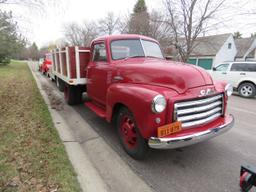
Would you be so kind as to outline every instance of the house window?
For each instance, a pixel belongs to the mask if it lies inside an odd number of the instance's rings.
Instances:
[[[232,43],[228,43],[228,49],[231,49],[232,45]]]

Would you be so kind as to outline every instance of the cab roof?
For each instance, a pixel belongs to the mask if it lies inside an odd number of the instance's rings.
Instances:
[[[109,35],[97,38],[93,40],[93,42],[96,41],[103,41],[108,40],[110,41],[122,39],[143,39],[152,41],[157,42],[155,39],[145,36],[136,34],[121,34],[117,35]]]

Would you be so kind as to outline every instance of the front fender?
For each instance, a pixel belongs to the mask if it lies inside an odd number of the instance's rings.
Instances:
[[[163,112],[159,114],[153,113],[151,109],[151,104],[154,97],[159,94],[159,90],[150,89],[146,86],[138,84],[129,84],[122,83],[118,84],[114,84],[110,86],[107,92],[107,108],[106,113],[107,111],[106,117],[108,121],[111,121],[113,115],[113,110],[116,104],[121,104],[126,106],[133,114],[141,134],[144,138],[148,138],[152,136],[152,135],[156,135],[156,128],[162,125],[164,125],[165,121],[166,113],[167,109]],[[158,117],[161,119],[161,123],[159,124],[156,123],[154,119]]]

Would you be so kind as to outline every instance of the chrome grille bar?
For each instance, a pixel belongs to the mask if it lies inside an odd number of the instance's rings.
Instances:
[[[222,115],[223,111],[223,95],[221,94],[205,98],[197,98],[191,101],[187,101],[179,102],[174,104],[174,121],[178,121],[182,122],[182,128],[186,128],[198,125],[207,123],[214,120],[215,119]]]
[[[209,98],[198,100],[184,102],[178,103],[175,104],[175,107],[186,107],[195,105],[206,104],[217,100],[223,97],[221,96],[223,95],[219,95]]]
[[[195,108],[192,108],[180,110],[176,113],[179,115],[181,115],[191,113],[200,112],[208,110],[215,108],[215,107],[220,105],[221,104],[223,103],[221,101],[217,101],[217,102],[212,103],[208,105]]]
[[[206,112],[200,113],[195,114],[186,116],[178,117],[178,119],[176,120],[184,122],[185,121],[194,120],[202,118],[204,118],[211,115],[216,113],[217,112],[221,111],[222,108],[220,107],[218,107],[216,108]]]
[[[184,123],[182,125],[183,128],[190,127],[203,124],[207,123],[216,119],[220,116],[221,116],[221,113],[217,113],[207,118],[200,120],[190,122]]]

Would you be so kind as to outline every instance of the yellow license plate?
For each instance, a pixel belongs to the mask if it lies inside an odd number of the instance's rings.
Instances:
[[[182,126],[181,122],[177,122],[179,121],[169,124],[159,127],[158,126],[157,134],[158,132],[158,137],[163,137],[167,135],[168,135],[181,131]]]

